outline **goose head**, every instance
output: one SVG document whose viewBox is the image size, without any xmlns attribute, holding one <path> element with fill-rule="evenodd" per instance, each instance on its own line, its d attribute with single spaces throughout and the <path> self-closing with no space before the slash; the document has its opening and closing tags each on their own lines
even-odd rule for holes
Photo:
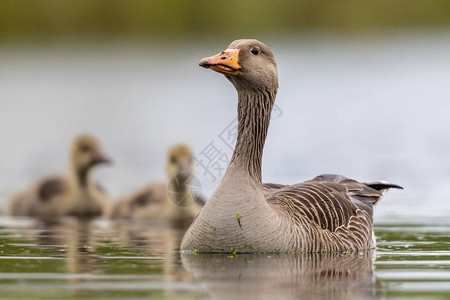
<svg viewBox="0 0 450 300">
<path fill-rule="evenodd" d="M 219 73 L 224 74 L 227 79 L 231 82 L 238 91 L 244 90 L 257 91 L 276 91 L 278 87 L 278 76 L 276 63 L 273 55 L 270 49 L 263 43 L 254 39 L 240 39 L 232 42 L 227 49 L 213 56 L 204 58 L 199 62 L 199 66 L 211 69 Z"/>
<path fill-rule="evenodd" d="M 107 164 L 111 162 L 111 161 L 106 155 L 103 151 L 99 142 L 96 138 L 90 135 L 87 134 L 79 136 L 73 141 L 70 154 L 70 160 L 73 167 L 77 173 L 81 172 L 85 173 L 93 167 L 100 164 Z"/>
<path fill-rule="evenodd" d="M 176 182 L 183 184 L 188 180 L 193 173 L 193 157 L 192 153 L 190 149 L 187 145 L 182 144 L 178 144 L 170 148 L 168 152 L 166 169 L 167 175 L 169 180 L 176 179 Z"/>
</svg>

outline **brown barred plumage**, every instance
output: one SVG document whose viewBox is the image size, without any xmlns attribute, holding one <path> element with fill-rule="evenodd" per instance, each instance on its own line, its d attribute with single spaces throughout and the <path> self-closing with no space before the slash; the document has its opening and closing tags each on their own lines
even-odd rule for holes
<svg viewBox="0 0 450 300">
<path fill-rule="evenodd" d="M 370 186 L 374 186 L 382 190 L 390 188 L 402 188 L 396 185 L 379 182 L 368 184 L 358 182 L 339 175 L 321 175 L 307 182 L 288 186 L 271 184 L 263 184 L 263 188 L 271 191 L 266 194 L 267 201 L 275 211 L 281 211 L 289 216 L 296 226 L 314 227 L 314 229 L 322 230 L 330 242 L 336 244 L 340 251 L 350 251 L 370 248 L 374 246 L 372 242 L 373 218 L 373 208 L 384 194 Z M 314 248 L 319 247 L 315 244 Z M 351 243 L 344 242 L 346 240 Z"/>
</svg>

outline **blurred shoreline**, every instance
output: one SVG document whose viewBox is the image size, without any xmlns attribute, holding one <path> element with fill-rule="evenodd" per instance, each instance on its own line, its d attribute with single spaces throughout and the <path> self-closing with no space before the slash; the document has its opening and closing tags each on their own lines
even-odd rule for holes
<svg viewBox="0 0 450 300">
<path fill-rule="evenodd" d="M 165 1 L 154 1 L 134 0 L 130 1 L 110 0 L 73 0 L 63 1 L 33 0 L 27 1 L 3 0 L 0 4 L 0 40 L 23 38 L 32 40 L 49 38 L 66 40 L 68 38 L 91 37 L 95 39 L 107 37 L 128 37 L 140 39 L 146 39 L 150 37 L 169 37 L 175 39 L 183 36 L 204 35 L 218 36 L 227 39 L 237 36 L 258 34 L 262 32 L 271 32 L 278 35 L 313 30 L 320 30 L 338 32 L 360 33 L 398 28 L 419 29 L 430 29 L 438 27 L 450 26 L 450 2 L 435 0 L 423 1 L 399 0 L 394 2 L 387 0 L 370 0 L 357 2 L 349 0 L 333 1 L 319 1 L 309 0 L 293 1 L 289 0 L 271 1 L 249 0 L 245 1 L 231 0 L 222 5 L 213 5 L 207 0 L 185 1 L 181 0 Z"/>
<path fill-rule="evenodd" d="M 372 42 L 376 43 L 394 41 L 416 41 L 417 39 L 434 41 L 438 39 L 445 43 L 450 37 L 450 25 L 430 28 L 410 28 L 404 27 L 380 29 L 370 29 L 358 32 L 325 30 L 321 29 L 311 29 L 298 31 L 294 30 L 287 30 L 280 34 L 278 32 L 269 30 L 264 32 L 254 33 L 249 32 L 220 34 L 208 33 L 197 34 L 193 33 L 176 36 L 169 35 L 140 37 L 124 36 L 93 36 L 85 35 L 56 38 L 45 36 L 5 38 L 0 39 L 0 51 L 35 48 L 37 49 L 60 48 L 66 47 L 77 50 L 107 47 L 113 47 L 117 49 L 135 47 L 151 47 L 157 50 L 170 50 L 169 46 L 177 46 L 184 45 L 189 48 L 209 47 L 218 46 L 233 40 L 241 38 L 255 38 L 275 45 L 279 44 L 284 46 L 295 45 L 302 41 L 312 44 L 316 43 L 321 44 L 334 43 L 346 45 L 358 45 L 365 46 Z M 178 48 L 173 51 L 183 50 Z"/>
</svg>

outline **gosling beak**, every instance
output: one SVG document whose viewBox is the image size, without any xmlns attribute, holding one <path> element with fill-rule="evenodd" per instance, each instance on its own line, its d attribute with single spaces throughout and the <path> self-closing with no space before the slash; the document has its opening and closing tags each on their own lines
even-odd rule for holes
<svg viewBox="0 0 450 300">
<path fill-rule="evenodd" d="M 239 55 L 239 49 L 228 49 L 214 56 L 204 58 L 200 60 L 199 65 L 200 66 L 205 68 L 209 68 L 215 71 L 220 73 L 225 74 L 237 75 L 241 67 L 238 63 Z"/>
<path fill-rule="evenodd" d="M 179 163 L 178 166 L 177 178 L 184 181 L 188 179 L 192 174 L 192 169 L 190 164 L 186 162 L 182 162 L 184 163 Z"/>
<path fill-rule="evenodd" d="M 92 163 L 93 165 L 102 164 L 111 164 L 112 162 L 112 160 L 101 151 L 95 151 L 93 154 L 92 159 Z"/>
</svg>

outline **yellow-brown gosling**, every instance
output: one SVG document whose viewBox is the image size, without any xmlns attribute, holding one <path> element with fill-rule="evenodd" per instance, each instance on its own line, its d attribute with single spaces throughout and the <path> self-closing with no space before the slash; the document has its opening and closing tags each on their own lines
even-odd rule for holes
<svg viewBox="0 0 450 300">
<path fill-rule="evenodd" d="M 193 192 L 190 185 L 194 170 L 192 153 L 189 147 L 183 144 L 178 144 L 169 149 L 167 159 L 166 168 L 166 172 L 168 183 L 156 182 L 149 184 L 130 196 L 119 199 L 112 207 L 109 213 L 109 219 L 116 219 L 155 220 L 167 220 L 177 222 L 189 222 L 197 215 L 203 205 L 203 201 L 200 196 Z"/>
<path fill-rule="evenodd" d="M 217 252 L 337 252 L 356 251 L 375 247 L 373 236 L 373 209 L 389 188 L 400 188 L 399 186 L 382 182 L 362 183 L 337 175 L 322 175 L 303 183 L 291 185 L 261 184 L 261 168 L 263 149 L 270 120 L 271 112 L 278 89 L 278 78 L 276 62 L 270 49 L 262 42 L 252 39 L 233 41 L 226 50 L 214 56 L 205 58 L 200 61 L 200 66 L 211 69 L 222 74 L 233 84 L 238 94 L 238 136 L 234 152 L 224 177 L 184 236 L 181 245 L 181 250 Z"/>
<path fill-rule="evenodd" d="M 45 177 L 26 190 L 17 194 L 10 199 L 9 206 L 9 211 L 12 216 L 20 216 L 35 217 L 45 219 L 51 219 L 66 215 L 81 217 L 94 217 L 101 216 L 107 204 L 107 197 L 101 188 L 92 181 L 90 177 L 91 171 L 97 165 L 111 162 L 109 158 L 104 154 L 98 141 L 95 137 L 86 134 L 79 136 L 73 141 L 70 152 L 70 173 L 67 175 L 60 175 Z"/>
</svg>

